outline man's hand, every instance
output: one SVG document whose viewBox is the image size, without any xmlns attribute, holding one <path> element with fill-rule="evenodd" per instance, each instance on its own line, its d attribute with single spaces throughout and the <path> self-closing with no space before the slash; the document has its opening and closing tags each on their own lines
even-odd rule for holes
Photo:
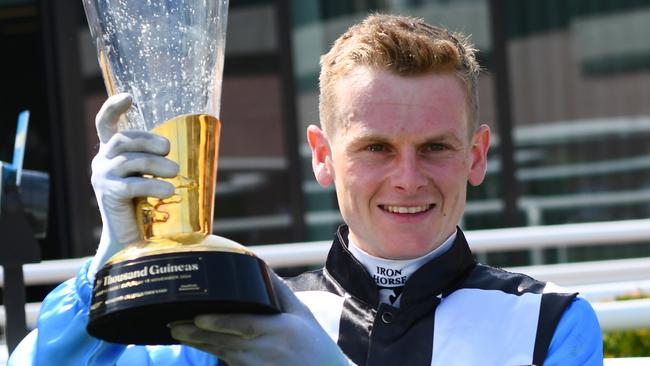
<svg viewBox="0 0 650 366">
<path fill-rule="evenodd" d="M 213 314 L 197 316 L 194 320 L 194 324 L 177 324 L 172 326 L 171 333 L 174 338 L 186 344 L 217 356 L 232 366 L 280 365 L 285 366 L 299 365 L 304 366 L 326 366 L 354 365 L 344 354 L 318 323 L 309 310 L 277 275 L 272 273 L 273 284 L 281 303 L 284 313 L 272 315 L 230 314 Z"/>
<path fill-rule="evenodd" d="M 147 131 L 125 131 L 117 132 L 117 123 L 120 117 L 131 106 L 132 100 L 129 94 L 117 94 L 108 99 L 97 114 L 96 127 L 100 143 L 99 151 L 92 161 L 92 184 L 100 211 L 103 225 L 99 248 L 89 268 L 88 279 L 92 282 L 97 271 L 108 259 L 127 244 L 137 241 L 139 236 L 134 209 L 133 198 L 137 197 L 152 196 L 165 199 L 174 193 L 174 185 L 158 179 L 144 178 L 143 173 L 156 177 L 171 178 L 178 174 L 179 165 L 163 156 L 169 154 L 169 140 Z"/>
</svg>

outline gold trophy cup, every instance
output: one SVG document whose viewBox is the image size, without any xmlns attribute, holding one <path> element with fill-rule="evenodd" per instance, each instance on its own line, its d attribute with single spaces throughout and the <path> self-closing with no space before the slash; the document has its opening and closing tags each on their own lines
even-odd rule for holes
<svg viewBox="0 0 650 366">
<path fill-rule="evenodd" d="M 180 171 L 177 177 L 165 180 L 176 186 L 174 195 L 165 199 L 143 197 L 135 200 L 136 217 L 142 240 L 132 243 L 112 257 L 96 275 L 87 330 L 92 335 L 110 342 L 129 344 L 178 344 L 170 335 L 168 324 L 177 321 L 190 320 L 197 315 L 208 313 L 278 313 L 280 308 L 273 289 L 266 264 L 245 247 L 228 239 L 212 235 L 212 226 L 220 128 L 219 113 L 228 0 L 83 0 L 91 32 L 97 45 L 99 61 L 109 96 L 126 91 L 133 96 L 133 105 L 119 124 L 119 128 L 148 130 L 168 138 L 171 146 L 168 158 L 179 163 Z"/>
</svg>

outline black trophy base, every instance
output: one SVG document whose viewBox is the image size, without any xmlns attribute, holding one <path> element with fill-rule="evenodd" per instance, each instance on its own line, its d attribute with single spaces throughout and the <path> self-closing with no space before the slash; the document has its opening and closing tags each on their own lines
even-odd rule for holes
<svg viewBox="0 0 650 366">
<path fill-rule="evenodd" d="M 266 264 L 255 256 L 231 252 L 215 251 L 170 253 L 147 256 L 106 266 L 97 273 L 87 330 L 90 335 L 114 343 L 145 345 L 158 345 L 179 344 L 170 335 L 169 323 L 191 320 L 197 315 L 215 313 L 247 313 L 268 314 L 279 313 L 281 310 L 273 289 Z"/>
</svg>

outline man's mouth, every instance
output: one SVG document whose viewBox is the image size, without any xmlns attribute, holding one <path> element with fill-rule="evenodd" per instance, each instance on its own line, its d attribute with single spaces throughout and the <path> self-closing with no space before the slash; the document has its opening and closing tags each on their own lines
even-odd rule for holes
<svg viewBox="0 0 650 366">
<path fill-rule="evenodd" d="M 408 206 L 386 205 L 380 205 L 381 209 L 388 212 L 392 213 L 405 214 L 415 214 L 424 212 L 430 210 L 435 204 L 428 204 L 430 205 Z"/>
</svg>

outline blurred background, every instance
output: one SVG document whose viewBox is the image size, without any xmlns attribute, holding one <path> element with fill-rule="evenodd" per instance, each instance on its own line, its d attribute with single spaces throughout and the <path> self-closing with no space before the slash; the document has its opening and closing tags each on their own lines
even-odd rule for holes
<svg viewBox="0 0 650 366">
<path fill-rule="evenodd" d="M 650 0 L 230 0 L 221 118 L 222 128 L 214 232 L 248 245 L 329 240 L 341 221 L 333 189 L 323 189 L 314 181 L 304 134 L 306 125 L 318 122 L 318 60 L 336 38 L 352 24 L 373 11 L 409 14 L 469 35 L 480 51 L 478 57 L 484 69 L 480 82 L 480 120 L 490 125 L 496 136 L 491 147 L 487 180 L 482 186 L 470 189 L 468 206 L 461 227 L 471 230 L 650 218 L 650 79 Z M 94 129 L 94 116 L 107 96 L 80 0 L 0 0 L 0 161 L 11 161 L 16 117 L 23 108 L 32 111 L 25 167 L 50 174 L 49 219 L 47 236 L 39 240 L 43 260 L 93 255 L 100 235 L 99 215 L 89 182 L 91 160 L 99 145 Z M 480 259 L 496 266 L 520 266 L 650 256 L 648 240 L 622 244 L 481 252 Z M 28 300 L 39 300 L 51 286 L 29 288 Z"/>
<path fill-rule="evenodd" d="M 304 130 L 308 124 L 318 122 L 317 98 L 318 60 L 340 34 L 371 11 L 411 14 L 471 36 L 484 70 L 480 82 L 481 120 L 497 132 L 491 147 L 487 181 L 480 187 L 470 189 L 468 209 L 462 225 L 467 230 L 506 227 L 617 220 L 650 217 L 650 84 L 650 0 L 523 0 L 501 1 L 467 0 L 292 0 L 230 0 L 221 120 L 223 124 L 216 202 L 215 232 L 249 245 L 330 239 L 340 220 L 333 190 L 322 189 L 313 179 Z M 90 162 L 98 147 L 93 117 L 107 97 L 80 0 L 0 0 L 0 81 L 0 160 L 11 161 L 17 113 L 25 108 L 32 111 L 25 167 L 50 173 L 50 211 L 47 237 L 40 242 L 44 259 L 77 257 L 94 254 L 99 235 L 99 216 L 89 182 Z M 650 245 L 548 250 L 535 256 L 513 253 L 492 255 L 490 263 L 514 265 L 633 256 L 650 255 Z"/>
</svg>

